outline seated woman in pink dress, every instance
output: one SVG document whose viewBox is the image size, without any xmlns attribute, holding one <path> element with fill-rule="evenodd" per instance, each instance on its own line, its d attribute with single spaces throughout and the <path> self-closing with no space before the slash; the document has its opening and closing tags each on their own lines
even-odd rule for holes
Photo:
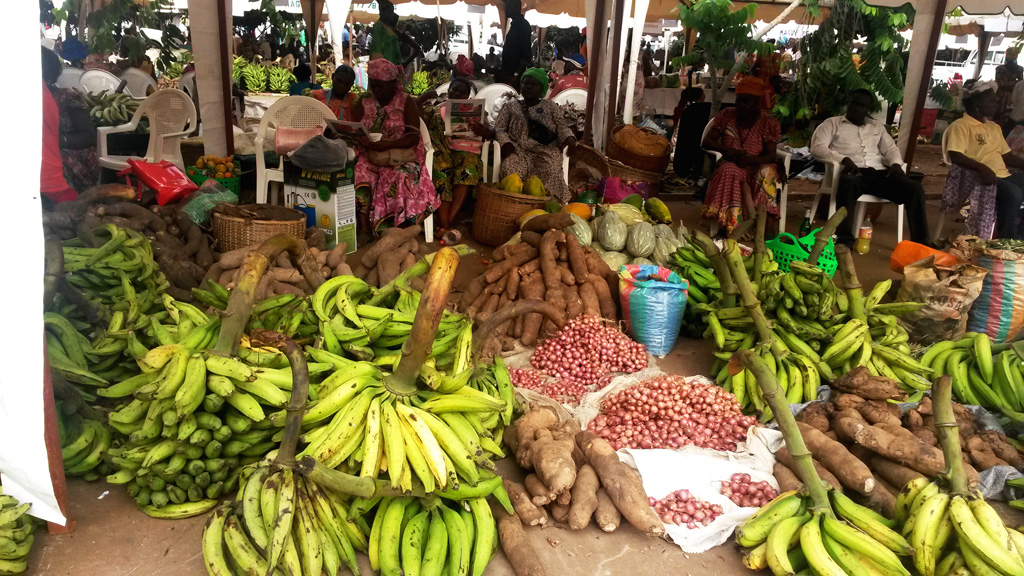
<svg viewBox="0 0 1024 576">
<path fill-rule="evenodd" d="M 364 140 L 360 143 L 354 174 L 361 229 L 379 232 L 384 228 L 419 222 L 438 208 L 440 201 L 430 177 L 425 168 L 425 152 L 420 133 L 420 116 L 416 101 L 405 93 L 399 80 L 401 73 L 399 68 L 383 58 L 370 61 L 368 65 L 369 91 L 351 111 L 352 122 L 360 122 L 372 133 L 383 134 L 379 141 Z"/>
<path fill-rule="evenodd" d="M 781 188 L 776 165 L 776 147 L 780 139 L 780 124 L 770 113 L 762 109 L 761 101 L 765 92 L 765 83 L 757 77 L 745 77 L 736 87 L 736 107 L 721 110 L 711 121 L 711 127 L 702 144 L 703 149 L 721 153 L 723 157 L 712 174 L 702 212 L 702 217 L 715 220 L 728 234 L 744 219 L 753 218 L 757 205 L 765 205 L 770 216 L 769 229 L 777 226 L 779 215 L 778 195 Z"/>
</svg>

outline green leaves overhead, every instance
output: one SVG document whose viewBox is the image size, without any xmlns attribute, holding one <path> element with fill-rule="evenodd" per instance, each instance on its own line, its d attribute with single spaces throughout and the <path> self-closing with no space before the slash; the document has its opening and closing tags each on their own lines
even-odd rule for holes
<svg viewBox="0 0 1024 576">
<path fill-rule="evenodd" d="M 719 69 L 731 67 L 735 60 L 735 54 L 741 52 L 762 54 L 770 50 L 770 44 L 752 39 L 753 27 L 748 22 L 752 20 L 756 9 L 755 4 L 748 4 L 738 9 L 728 0 L 699 0 L 690 7 L 679 4 L 679 19 L 682 25 L 695 31 L 698 35 L 693 52 L 677 60 L 678 64 L 688 65 L 705 62 Z"/>
</svg>

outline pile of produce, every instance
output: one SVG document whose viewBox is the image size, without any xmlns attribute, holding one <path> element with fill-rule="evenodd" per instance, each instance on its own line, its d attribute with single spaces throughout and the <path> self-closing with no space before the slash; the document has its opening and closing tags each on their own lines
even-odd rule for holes
<svg viewBox="0 0 1024 576">
<path fill-rule="evenodd" d="M 118 126 L 128 123 L 134 115 L 141 101 L 134 99 L 127 94 L 105 90 L 97 94 L 81 91 L 81 95 L 90 108 L 89 113 L 94 124 L 99 127 L 106 126 Z"/>
<path fill-rule="evenodd" d="M 513 194 L 521 194 L 529 196 L 542 197 L 547 195 L 546 189 L 540 178 L 535 175 L 529 176 L 524 184 L 520 174 L 510 174 L 502 179 L 495 187 L 502 191 Z"/>
<path fill-rule="evenodd" d="M 650 505 L 665 524 L 672 524 L 684 526 L 690 529 L 695 529 L 699 526 L 707 526 L 723 513 L 722 507 L 716 504 L 712 504 L 695 497 L 687 489 L 681 489 L 667 495 L 660 500 L 652 497 L 648 499 Z"/>
<path fill-rule="evenodd" d="M 839 391 L 830 400 L 811 403 L 799 413 L 797 420 L 817 465 L 832 475 L 838 489 L 851 489 L 863 495 L 863 503 L 890 515 L 896 506 L 895 496 L 904 485 L 917 478 L 936 476 L 947 467 L 940 445 L 933 398 L 926 397 L 915 407 L 901 414 L 900 408 L 889 400 L 906 398 L 895 381 L 871 375 L 862 367 L 834 380 L 833 386 Z M 977 484 L 980 472 L 996 466 L 1024 467 L 1024 459 L 1017 450 L 1015 441 L 995 431 L 980 429 L 972 413 L 958 403 L 951 407 L 964 449 L 962 466 L 970 484 Z M 786 449 L 777 453 L 776 478 L 784 489 L 797 489 L 791 469 L 792 457 Z"/>
<path fill-rule="evenodd" d="M 53 212 L 44 214 L 43 222 L 48 235 L 60 241 L 66 241 L 65 258 L 70 259 L 87 250 L 102 250 L 100 257 L 88 266 L 103 266 L 100 260 L 106 260 L 112 266 L 120 264 L 120 256 L 114 255 L 109 261 L 105 257 L 122 244 L 132 248 L 144 240 L 148 240 L 147 249 L 170 285 L 154 293 L 166 292 L 178 300 L 192 301 L 191 289 L 199 286 L 207 269 L 213 262 L 213 243 L 211 237 L 176 206 L 155 206 L 149 210 L 134 202 L 135 192 L 130 188 L 116 183 L 92 188 L 75 201 L 59 204 Z M 123 230 L 112 237 L 113 244 L 96 234 L 94 230 L 110 230 L 104 224 Z M 139 268 L 134 259 L 130 259 L 121 269 L 129 273 Z M 99 276 L 109 279 L 110 274 Z M 75 272 L 73 266 L 66 271 Z"/>
<path fill-rule="evenodd" d="M 601 411 L 588 425 L 589 430 L 611 443 L 616 450 L 624 448 L 677 448 L 688 445 L 727 451 L 736 451 L 737 443 L 745 440 L 748 428 L 756 423 L 756 419 L 742 414 L 735 396 L 720 387 L 687 380 L 681 376 L 666 375 L 642 382 L 609 395 L 601 402 Z"/>
<path fill-rule="evenodd" d="M 360 260 L 350 273 L 362 279 L 372 287 L 378 287 L 385 286 L 414 265 L 420 257 L 420 250 L 421 246 L 417 239 L 422 232 L 421 226 L 416 225 L 404 228 L 392 228 L 385 231 L 380 238 L 363 253 Z"/>
<path fill-rule="evenodd" d="M 103 458 L 112 444 L 112 434 L 106 423 L 106 415 L 82 403 L 80 396 L 76 394 L 76 407 L 70 402 L 57 401 L 56 405 L 58 429 L 61 441 L 61 450 L 65 474 L 71 476 L 80 476 L 89 482 L 98 479 L 101 474 L 105 475 L 110 472 L 110 466 Z"/>
<path fill-rule="evenodd" d="M 32 504 L 26 503 L 19 503 L 17 499 L 9 495 L 0 493 L 0 574 L 20 574 L 27 571 L 27 559 L 33 543 L 35 526 L 31 517 L 25 514 Z"/>
<path fill-rule="evenodd" d="M 752 570 L 770 569 L 775 575 L 792 574 L 808 568 L 816 574 L 865 574 L 874 572 L 909 575 L 900 558 L 910 556 L 913 550 L 905 538 L 895 531 L 896 523 L 855 502 L 840 492 L 826 487 L 816 471 L 801 433 L 770 367 L 750 349 L 737 352 L 731 364 L 734 371 L 744 367 L 752 373 L 763 391 L 763 398 L 774 410 L 787 446 L 794 456 L 796 473 L 803 482 L 805 490 L 784 492 L 761 508 L 735 531 L 736 542 L 745 549 L 743 563 Z"/>
<path fill-rule="evenodd" d="M 507 480 L 505 485 L 515 511 L 524 523 L 533 526 L 546 524 L 549 514 L 556 522 L 567 523 L 572 530 L 581 530 L 589 524 L 592 517 L 603 531 L 610 532 L 617 528 L 622 518 L 646 535 L 664 535 L 664 527 L 648 503 L 648 498 L 636 473 L 618 459 L 614 449 L 608 442 L 587 431 L 580 431 L 574 422 L 561 422 L 553 408 L 531 404 L 520 419 L 505 430 L 505 440 L 521 467 L 532 472 L 526 476 L 523 485 Z"/>
<path fill-rule="evenodd" d="M 269 68 L 261 64 L 250 63 L 241 69 L 241 78 L 244 83 L 244 90 L 251 92 L 264 92 L 267 87 L 267 83 L 269 76 Z"/>
<path fill-rule="evenodd" d="M 239 175 L 241 169 L 239 163 L 235 161 L 233 156 L 223 157 L 218 157 L 211 155 L 206 155 L 197 159 L 193 166 L 188 167 L 186 171 L 190 175 L 195 176 L 202 175 L 211 178 L 231 178 Z"/>
<path fill-rule="evenodd" d="M 745 507 L 761 507 L 778 496 L 777 491 L 766 481 L 753 482 L 749 474 L 743 473 L 734 473 L 728 482 L 723 481 L 721 486 L 720 493 L 726 496 L 738 506 Z"/>
<path fill-rule="evenodd" d="M 227 304 L 227 293 L 219 287 L 229 290 L 236 285 L 241 267 L 246 256 L 259 246 L 256 244 L 215 255 L 217 260 L 205 273 L 205 284 L 209 290 L 197 290 L 192 293 L 205 303 L 215 308 L 224 309 Z M 281 254 L 268 268 L 256 289 L 255 295 L 257 302 L 279 295 L 292 295 L 302 298 L 315 292 L 299 269 L 295 267 L 287 254 Z M 313 263 L 325 278 L 331 278 L 339 276 L 349 276 L 353 273 L 346 262 L 346 244 L 342 242 L 330 250 L 315 247 L 313 237 L 307 236 L 307 243 Z M 318 229 L 312 228 L 307 231 L 314 230 L 319 233 Z"/>
<path fill-rule="evenodd" d="M 948 375 L 952 378 L 954 398 L 966 404 L 977 405 L 998 411 L 1012 419 L 1019 421 L 1024 418 L 1020 412 L 1024 411 L 1024 365 L 1018 353 L 1006 344 L 994 345 L 986 333 L 967 333 L 960 340 L 938 342 L 929 347 L 919 360 L 921 364 L 930 368 L 936 376 Z"/>
<path fill-rule="evenodd" d="M 491 262 L 483 273 L 469 283 L 458 304 L 458 308 L 477 323 L 493 322 L 498 324 L 492 335 L 497 349 L 511 349 L 516 340 L 527 346 L 534 346 L 544 334 L 554 334 L 564 321 L 582 315 L 618 321 L 617 297 L 618 277 L 592 250 L 581 246 L 575 235 L 561 231 L 574 223 L 569 214 L 561 212 L 536 217 L 526 222 L 518 244 L 506 244 L 494 250 Z M 513 321 L 506 315 L 520 308 L 531 313 Z M 491 348 L 485 348 L 485 356 L 492 355 Z"/>
<path fill-rule="evenodd" d="M 682 245 L 681 237 L 687 232 L 681 225 L 675 233 L 668 225 L 672 218 L 663 202 L 653 197 L 644 204 L 645 212 L 633 204 L 627 202 L 600 206 L 604 213 L 589 222 L 594 242 L 591 246 L 612 270 L 619 270 L 621 266 L 628 264 L 656 264 L 667 268 L 672 263 L 674 254 Z"/>
<path fill-rule="evenodd" d="M 578 403 L 583 394 L 602 388 L 610 382 L 614 373 L 634 373 L 647 367 L 647 355 L 645 346 L 633 341 L 616 327 L 598 317 L 581 315 L 568 321 L 562 329 L 536 347 L 531 357 L 532 369 L 521 369 L 512 371 L 513 382 L 518 386 L 535 390 L 546 396 L 571 403 Z"/>
<path fill-rule="evenodd" d="M 288 69 L 281 67 L 269 67 L 268 86 L 270 92 L 283 93 L 287 93 L 291 85 L 297 81 L 293 73 Z"/>
</svg>

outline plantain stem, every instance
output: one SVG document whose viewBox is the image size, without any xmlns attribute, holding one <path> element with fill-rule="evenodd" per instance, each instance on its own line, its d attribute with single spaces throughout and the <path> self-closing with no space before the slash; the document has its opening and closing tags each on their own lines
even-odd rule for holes
<svg viewBox="0 0 1024 576">
<path fill-rule="evenodd" d="M 844 219 L 847 213 L 845 207 L 840 207 L 817 232 L 815 242 L 809 257 L 807 263 L 816 267 L 818 259 L 837 228 Z"/>
<path fill-rule="evenodd" d="M 436 253 L 427 278 L 426 286 L 420 300 L 409 337 L 402 346 L 402 356 L 393 374 L 387 377 L 384 382 L 385 388 L 397 396 L 408 397 L 418 392 L 416 382 L 421 366 L 430 354 L 440 321 L 442 317 L 455 273 L 458 267 L 460 258 L 458 252 L 452 248 L 444 247 Z"/>
<path fill-rule="evenodd" d="M 767 251 L 767 247 L 765 243 L 765 232 L 767 217 L 767 213 L 766 206 L 762 204 L 757 206 L 756 213 L 756 220 L 755 237 L 753 259 L 753 276 L 752 280 L 755 285 L 759 285 L 762 277 L 762 269 L 763 259 Z"/>
<path fill-rule="evenodd" d="M 738 245 L 734 240 L 728 240 L 723 256 L 730 270 L 743 304 L 754 323 L 762 344 L 769 345 L 774 356 L 780 361 L 789 353 L 774 338 L 770 322 L 764 313 L 744 266 Z"/>
<path fill-rule="evenodd" d="M 406 493 L 399 489 L 392 488 L 387 481 L 351 475 L 334 469 L 329 468 L 311 456 L 306 456 L 297 462 L 297 470 L 320 487 L 331 490 L 339 494 L 369 499 L 385 497 L 399 497 L 404 496 L 427 497 L 421 486 L 417 487 Z"/>
<path fill-rule="evenodd" d="M 950 376 L 942 376 L 935 383 L 932 390 L 932 402 L 936 431 L 944 456 L 946 467 L 943 474 L 948 480 L 951 490 L 955 493 L 966 493 L 968 486 L 967 478 L 963 464 L 963 457 L 959 439 L 959 431 L 952 407 L 952 380 Z"/>
<path fill-rule="evenodd" d="M 753 375 L 762 392 L 762 396 L 772 411 L 796 467 L 794 471 L 806 487 L 812 502 L 811 509 L 829 514 L 833 513 L 830 505 L 827 491 L 813 464 L 812 455 L 806 446 L 786 398 L 778 393 L 780 389 L 775 375 L 767 364 L 753 350 L 739 350 L 733 356 L 733 361 L 737 362 Z"/>
<path fill-rule="evenodd" d="M 280 447 L 276 460 L 278 464 L 290 467 L 295 466 L 295 457 L 302 419 L 308 397 L 309 381 L 308 365 L 302 348 L 285 335 L 274 331 L 257 329 L 252 333 L 251 338 L 253 344 L 259 347 L 272 346 L 282 351 L 288 359 L 291 367 L 292 377 L 292 389 L 289 402 L 286 408 L 287 413 L 283 435 Z"/>
<path fill-rule="evenodd" d="M 699 231 L 696 231 L 693 236 L 693 240 L 703 251 L 711 263 L 714 272 L 719 281 L 722 294 L 722 308 L 728 308 L 736 306 L 737 289 L 728 266 L 718 247 L 711 238 Z"/>
<path fill-rule="evenodd" d="M 848 297 L 848 313 L 850 318 L 858 319 L 866 322 L 867 319 L 864 307 L 865 301 L 862 287 L 858 279 L 853 260 L 852 253 L 848 247 L 843 245 L 836 246 L 836 253 L 842 278 L 843 286 L 842 286 Z"/>
</svg>

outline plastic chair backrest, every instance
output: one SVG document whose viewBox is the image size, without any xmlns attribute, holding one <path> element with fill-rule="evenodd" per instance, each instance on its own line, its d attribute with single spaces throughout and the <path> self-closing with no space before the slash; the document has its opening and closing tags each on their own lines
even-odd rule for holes
<svg viewBox="0 0 1024 576">
<path fill-rule="evenodd" d="M 557 104 L 562 105 L 571 104 L 580 109 L 585 109 L 587 98 L 587 90 L 579 88 L 570 88 L 558 93 L 551 99 Z"/>
<path fill-rule="evenodd" d="M 146 157 L 154 161 L 167 160 L 173 163 L 181 164 L 180 142 L 181 136 L 167 138 L 168 135 L 181 133 L 195 128 L 197 120 L 197 111 L 190 97 L 182 91 L 168 88 L 155 92 L 140 103 L 136 116 L 144 113 L 149 121 L 150 138 Z"/>
<path fill-rule="evenodd" d="M 440 96 L 447 94 L 450 86 L 450 82 L 447 82 L 438 86 L 434 91 Z"/>
<path fill-rule="evenodd" d="M 328 119 L 336 119 L 332 111 L 323 103 L 311 97 L 299 95 L 283 97 L 269 107 L 261 119 L 257 132 L 257 139 L 265 138 L 267 129 L 271 127 L 277 128 L 282 126 L 292 128 L 303 128 L 326 127 Z"/>
<path fill-rule="evenodd" d="M 420 135 L 424 146 L 426 167 L 428 172 L 428 176 L 432 178 L 432 157 L 434 150 L 429 131 L 422 117 L 420 120 Z"/>
<path fill-rule="evenodd" d="M 152 87 L 155 92 L 157 88 L 157 84 L 154 78 L 148 74 L 137 68 L 129 68 L 123 71 L 120 78 L 123 80 L 127 80 L 126 91 L 135 98 L 139 99 L 147 97 L 149 87 Z"/>
<path fill-rule="evenodd" d="M 85 71 L 81 69 L 72 67 L 69 67 L 62 70 L 55 84 L 60 88 L 69 88 L 76 89 L 81 86 L 81 79 Z"/>
<path fill-rule="evenodd" d="M 477 91 L 476 98 L 485 100 L 486 104 L 486 109 L 490 110 L 494 102 L 506 93 L 511 92 L 519 96 L 518 92 L 511 86 L 499 83 L 486 86 Z"/>
<path fill-rule="evenodd" d="M 85 91 L 93 94 L 97 94 L 106 90 L 113 91 L 117 89 L 120 84 L 120 79 L 112 74 L 103 70 L 87 70 L 82 75 L 80 79 L 81 88 Z"/>
<path fill-rule="evenodd" d="M 194 92 L 196 91 L 195 80 L 195 73 L 193 70 L 182 75 L 179 79 L 179 88 L 191 96 L 195 96 Z"/>
</svg>

